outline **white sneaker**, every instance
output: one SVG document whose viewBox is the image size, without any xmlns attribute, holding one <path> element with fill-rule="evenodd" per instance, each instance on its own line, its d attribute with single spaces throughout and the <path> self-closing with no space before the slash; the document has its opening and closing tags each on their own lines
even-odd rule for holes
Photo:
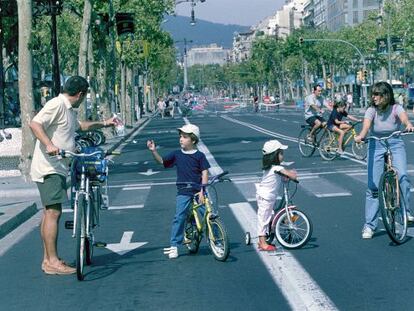
<svg viewBox="0 0 414 311">
<path fill-rule="evenodd" d="M 173 246 L 172 246 L 168 248 L 164 248 L 164 254 L 169 255 L 167 256 L 171 259 L 174 259 L 178 257 L 179 256 L 178 253 L 178 248 Z"/>
<path fill-rule="evenodd" d="M 362 233 L 362 239 L 371 239 L 373 237 L 374 231 L 369 227 L 364 227 Z"/>
<path fill-rule="evenodd" d="M 414 222 L 414 217 L 411 213 L 407 213 L 407 218 L 408 222 Z"/>
</svg>

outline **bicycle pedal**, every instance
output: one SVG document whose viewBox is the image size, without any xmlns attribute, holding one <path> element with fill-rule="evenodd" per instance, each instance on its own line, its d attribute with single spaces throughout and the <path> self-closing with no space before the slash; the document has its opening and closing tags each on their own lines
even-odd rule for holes
<svg viewBox="0 0 414 311">
<path fill-rule="evenodd" d="M 74 222 L 70 220 L 69 221 L 65 221 L 65 229 L 73 229 L 74 225 Z"/>
<path fill-rule="evenodd" d="M 95 242 L 94 243 L 94 247 L 100 248 L 104 248 L 108 245 L 107 244 L 106 242 L 101 242 L 97 241 Z"/>
<path fill-rule="evenodd" d="M 101 196 L 102 198 L 101 209 L 108 209 L 109 205 L 109 197 L 108 195 L 102 194 Z"/>
<path fill-rule="evenodd" d="M 209 219 L 212 220 L 213 220 L 219 217 L 219 215 L 217 214 L 210 214 Z"/>
</svg>

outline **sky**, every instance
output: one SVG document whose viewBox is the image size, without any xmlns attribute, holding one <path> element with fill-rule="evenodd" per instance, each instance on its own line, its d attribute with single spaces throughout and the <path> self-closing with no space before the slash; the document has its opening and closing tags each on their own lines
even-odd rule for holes
<svg viewBox="0 0 414 311">
<path fill-rule="evenodd" d="M 234 24 L 247 26 L 251 26 L 256 24 L 264 18 L 274 14 L 277 10 L 281 8 L 285 2 L 285 0 L 206 0 L 204 3 L 197 2 L 195 9 L 195 15 L 196 19 L 201 19 L 213 22 L 225 24 Z M 191 8 L 190 3 L 181 3 L 176 6 L 176 14 L 190 17 Z M 183 1 L 181 0 L 176 0 L 176 2 Z"/>
</svg>

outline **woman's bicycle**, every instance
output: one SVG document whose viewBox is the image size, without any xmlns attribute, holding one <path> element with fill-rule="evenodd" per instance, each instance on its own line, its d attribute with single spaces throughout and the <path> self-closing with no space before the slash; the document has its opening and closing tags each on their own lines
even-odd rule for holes
<svg viewBox="0 0 414 311">
<path fill-rule="evenodd" d="M 278 173 L 282 175 L 283 192 L 283 196 L 278 205 L 274 207 L 273 214 L 269 225 L 268 234 L 266 240 L 268 244 L 272 243 L 275 237 L 279 244 L 288 249 L 297 249 L 303 247 L 308 242 L 312 235 L 313 229 L 312 222 L 305 213 L 298 209 L 296 205 L 293 205 L 292 199 L 296 193 L 297 189 L 298 180 L 290 179 L 288 176 Z M 250 232 L 245 232 L 245 244 L 250 246 L 252 238 Z M 289 194 L 289 187 L 292 180 L 295 184 L 295 188 L 292 195 Z"/>
<path fill-rule="evenodd" d="M 334 160 L 339 155 L 338 152 L 339 147 L 338 138 L 339 136 L 336 132 L 328 131 L 328 135 L 326 135 L 321 139 L 319 148 L 319 152 L 322 158 L 329 161 Z M 343 151 L 350 143 L 353 156 L 357 159 L 362 160 L 366 158 L 367 152 L 366 143 L 359 143 L 355 142 L 354 137 L 358 135 L 354 127 L 361 122 L 351 122 L 351 129 L 345 133 L 342 146 L 343 146 Z"/>
<path fill-rule="evenodd" d="M 371 139 L 382 142 L 386 149 L 384 156 L 384 171 L 380 178 L 378 197 L 379 199 L 379 205 L 385 229 L 392 241 L 397 244 L 401 244 L 405 242 L 407 238 L 408 219 L 407 212 L 407 206 L 405 205 L 404 194 L 400 187 L 399 178 L 397 169 L 393 165 L 392 160 L 393 162 L 392 154 L 388 140 L 392 137 L 406 135 L 410 132 L 396 131 L 386 137 L 367 136 L 364 140 L 366 142 Z"/>
<path fill-rule="evenodd" d="M 204 231 L 209 246 L 216 260 L 220 261 L 224 261 L 228 258 L 230 251 L 230 246 L 227 231 L 218 214 L 217 195 L 214 185 L 219 182 L 230 181 L 228 178 L 222 178 L 229 172 L 225 171 L 220 174 L 215 176 L 210 179 L 207 185 L 203 185 L 205 198 L 204 203 L 199 203 L 197 194 L 193 199 L 186 221 L 185 228 L 185 244 L 190 253 L 197 253 L 203 236 Z"/>
<path fill-rule="evenodd" d="M 74 220 L 65 223 L 66 229 L 73 229 L 73 236 L 76 240 L 76 267 L 77 277 L 80 281 L 84 279 L 84 266 L 92 264 L 93 250 L 94 246 L 106 247 L 105 243 L 101 243 L 95 242 L 93 230 L 99 226 L 100 220 L 99 213 L 101 209 L 108 209 L 107 181 L 108 173 L 108 160 L 106 156 L 120 153 L 114 152 L 107 153 L 101 149 L 93 147 L 87 147 L 79 154 L 64 150 L 60 150 L 59 155 L 62 157 L 73 157 L 74 159 L 71 165 L 71 178 L 72 182 L 71 191 L 71 205 L 74 211 Z"/>
</svg>

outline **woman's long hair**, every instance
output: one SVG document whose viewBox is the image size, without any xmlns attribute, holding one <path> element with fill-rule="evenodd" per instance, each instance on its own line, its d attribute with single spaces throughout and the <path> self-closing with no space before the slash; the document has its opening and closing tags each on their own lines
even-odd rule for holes
<svg viewBox="0 0 414 311">
<path fill-rule="evenodd" d="M 370 106 L 373 107 L 377 108 L 380 112 L 385 112 L 388 108 L 390 106 L 394 105 L 395 103 L 394 93 L 392 87 L 389 83 L 385 82 L 377 82 L 372 86 L 371 90 L 371 94 L 377 93 L 384 98 L 383 99 L 383 104 L 376 106 L 372 97 L 371 95 L 371 97 Z"/>
<path fill-rule="evenodd" d="M 283 151 L 279 149 L 279 150 L 269 154 L 263 155 L 262 162 L 262 170 L 266 170 L 270 168 L 273 165 L 280 165 L 279 156 L 279 154 Z"/>
</svg>

